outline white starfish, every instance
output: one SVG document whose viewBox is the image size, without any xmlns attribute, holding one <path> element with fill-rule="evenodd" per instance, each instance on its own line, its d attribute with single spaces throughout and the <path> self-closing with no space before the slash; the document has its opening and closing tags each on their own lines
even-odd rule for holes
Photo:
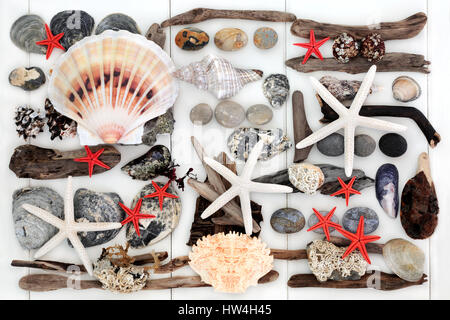
<svg viewBox="0 0 450 320">
<path fill-rule="evenodd" d="M 252 232 L 252 219 L 250 199 L 250 192 L 271 193 L 290 193 L 294 191 L 291 187 L 273 184 L 259 183 L 251 181 L 251 176 L 255 166 L 264 146 L 264 141 L 261 139 L 254 147 L 248 158 L 241 175 L 238 176 L 226 167 L 211 158 L 205 157 L 204 160 L 207 164 L 227 180 L 231 183 L 231 187 L 214 201 L 201 215 L 203 220 L 216 212 L 235 197 L 238 196 L 240 197 L 241 208 L 243 216 L 245 231 L 249 236 Z"/>
<path fill-rule="evenodd" d="M 72 186 L 72 178 L 70 175 L 68 178 L 64 203 L 64 221 L 58 218 L 49 212 L 33 205 L 23 204 L 22 207 L 29 212 L 48 223 L 58 228 L 59 232 L 49 240 L 35 253 L 34 258 L 37 259 L 59 245 L 65 238 L 69 239 L 80 258 L 88 273 L 92 275 L 93 270 L 91 261 L 86 251 L 77 234 L 78 232 L 101 231 L 116 229 L 122 227 L 121 223 L 111 223 L 107 222 L 103 223 L 85 223 L 75 222 L 74 217 L 74 212 Z"/>
<path fill-rule="evenodd" d="M 374 64 L 369 70 L 364 79 L 349 109 L 340 102 L 316 79 L 311 76 L 310 80 L 314 88 L 321 97 L 339 116 L 339 118 L 326 126 L 316 131 L 312 134 L 298 143 L 296 146 L 297 149 L 301 149 L 311 145 L 323 139 L 329 135 L 343 128 L 345 139 L 345 173 L 349 178 L 353 169 L 354 147 L 354 140 L 355 130 L 357 126 L 361 126 L 381 130 L 396 132 L 406 131 L 407 127 L 386 121 L 362 116 L 359 115 L 360 110 L 370 91 L 376 72 L 376 67 Z"/>
</svg>

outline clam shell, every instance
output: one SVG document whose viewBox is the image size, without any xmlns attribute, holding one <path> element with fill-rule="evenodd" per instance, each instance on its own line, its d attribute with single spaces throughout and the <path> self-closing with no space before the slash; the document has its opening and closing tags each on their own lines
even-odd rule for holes
<svg viewBox="0 0 450 320">
<path fill-rule="evenodd" d="M 403 102 L 409 102 L 415 100 L 419 98 L 421 94 L 421 88 L 419 84 L 412 78 L 407 76 L 401 76 L 394 80 L 392 87 L 393 96 L 397 100 Z"/>
<path fill-rule="evenodd" d="M 84 38 L 91 35 L 94 28 L 95 23 L 93 18 L 89 14 L 84 11 L 80 10 L 66 10 L 58 13 L 52 18 L 50 24 L 50 28 L 53 34 L 65 33 L 64 34 L 60 41 L 61 45 L 67 50 L 74 44 Z"/>
<path fill-rule="evenodd" d="M 393 272 L 402 279 L 406 281 L 415 282 L 421 279 L 423 275 L 424 269 L 425 255 L 421 249 L 409 241 L 402 239 L 392 239 L 385 244 L 383 248 L 383 256 L 387 265 L 390 269 Z"/>
<path fill-rule="evenodd" d="M 391 164 L 384 164 L 377 170 L 375 182 L 375 186 L 376 196 L 378 201 L 385 212 L 392 218 L 396 218 L 398 213 L 399 205 L 399 191 L 398 187 L 399 183 L 399 174 L 397 169 L 395 165 Z"/>
<path fill-rule="evenodd" d="M 95 30 L 95 34 L 98 35 L 102 33 L 107 30 L 119 31 L 120 30 L 125 30 L 135 34 L 142 34 L 134 19 L 124 14 L 120 13 L 114 13 L 107 16 L 101 20 Z"/>
<path fill-rule="evenodd" d="M 45 23 L 43 19 L 36 15 L 29 14 L 22 16 L 15 21 L 12 26 L 10 30 L 10 37 L 12 41 L 16 46 L 29 53 L 46 54 L 47 50 L 47 46 L 41 46 L 36 44 L 36 42 L 46 39 Z"/>
</svg>

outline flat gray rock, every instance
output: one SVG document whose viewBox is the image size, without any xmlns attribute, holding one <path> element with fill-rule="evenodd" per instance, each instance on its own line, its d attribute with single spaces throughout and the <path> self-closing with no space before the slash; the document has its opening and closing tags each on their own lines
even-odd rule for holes
<svg viewBox="0 0 450 320">
<path fill-rule="evenodd" d="M 263 125 L 268 123 L 272 120 L 273 116 L 273 111 L 267 106 L 263 104 L 257 104 L 252 106 L 247 109 L 246 114 L 247 119 L 251 124 L 256 125 Z"/>
<path fill-rule="evenodd" d="M 377 213 L 373 210 L 369 208 L 365 207 L 356 207 L 350 209 L 346 211 L 342 219 L 342 225 L 344 229 L 352 233 L 356 233 L 360 218 L 362 215 L 364 218 L 364 234 L 369 234 L 375 231 L 378 227 L 379 223 L 379 219 Z"/>
<path fill-rule="evenodd" d="M 226 100 L 219 103 L 216 107 L 214 113 L 216 119 L 218 123 L 224 127 L 229 128 L 234 128 L 240 125 L 245 119 L 245 112 L 242 106 L 234 101 Z"/>
</svg>

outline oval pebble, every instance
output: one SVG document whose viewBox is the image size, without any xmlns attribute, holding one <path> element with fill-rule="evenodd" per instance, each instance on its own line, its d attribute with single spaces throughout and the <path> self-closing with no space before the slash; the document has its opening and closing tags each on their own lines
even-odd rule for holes
<svg viewBox="0 0 450 320">
<path fill-rule="evenodd" d="M 334 133 L 318 142 L 317 143 L 317 147 L 320 152 L 325 155 L 333 157 L 342 155 L 344 152 L 344 136 L 340 134 L 336 133 Z"/>
<path fill-rule="evenodd" d="M 260 49 L 268 49 L 273 48 L 276 44 L 278 40 L 278 36 L 277 32 L 273 29 L 269 27 L 264 27 L 257 29 L 254 34 L 253 40 L 256 47 Z"/>
<path fill-rule="evenodd" d="M 230 100 L 226 100 L 219 103 L 216 107 L 214 113 L 216 119 L 218 123 L 224 127 L 229 128 L 234 128 L 240 125 L 245 119 L 245 111 L 241 105 Z"/>
<path fill-rule="evenodd" d="M 216 46 L 220 49 L 226 51 L 235 51 L 245 47 L 248 41 L 248 38 L 246 34 L 243 30 L 236 28 L 225 28 L 220 30 L 215 34 L 214 41 Z"/>
<path fill-rule="evenodd" d="M 295 233 L 300 231 L 304 228 L 305 224 L 305 219 L 302 213 L 298 210 L 290 208 L 282 208 L 284 209 L 279 209 L 274 212 L 271 217 L 270 222 L 272 227 L 275 231 L 279 233 L 288 234 Z"/>
<path fill-rule="evenodd" d="M 376 142 L 373 138 L 368 135 L 364 134 L 359 135 L 355 136 L 354 149 L 355 155 L 356 155 L 360 157 L 367 157 L 369 156 L 375 151 L 376 147 Z"/>
<path fill-rule="evenodd" d="M 190 112 L 190 118 L 191 122 L 195 125 L 205 125 L 209 123 L 212 119 L 213 115 L 213 111 L 211 107 L 207 104 L 203 103 L 200 103 L 192 108 Z"/>
<path fill-rule="evenodd" d="M 318 223 L 319 223 L 319 220 L 315 214 L 313 214 L 315 213 L 311 214 L 307 221 L 308 225 L 309 229 Z M 331 217 L 331 221 L 335 223 L 339 224 L 339 220 L 337 216 L 335 214 Z M 324 232 L 323 228 L 318 228 L 314 230 L 311 230 L 316 233 L 323 234 L 324 234 Z M 328 211 L 319 211 L 322 216 L 326 216 L 328 213 Z M 329 229 L 331 233 L 335 231 L 335 228 L 331 227 Z"/>
<path fill-rule="evenodd" d="M 394 133 L 389 133 L 382 136 L 379 141 L 379 147 L 382 152 L 386 155 L 390 157 L 399 157 L 403 155 L 407 150 L 407 143 L 406 139 L 402 136 L 398 134 Z"/>
<path fill-rule="evenodd" d="M 207 33 L 197 28 L 193 27 L 187 27 L 180 30 L 177 34 L 175 38 L 175 44 L 180 48 L 184 50 L 192 51 L 196 51 L 201 49 L 209 43 L 209 37 Z"/>
<path fill-rule="evenodd" d="M 262 125 L 266 124 L 272 120 L 273 116 L 273 111 L 267 106 L 263 104 L 257 104 L 248 108 L 246 114 L 247 119 L 251 124 L 256 125 Z"/>
<path fill-rule="evenodd" d="M 37 67 L 20 67 L 13 70 L 9 75 L 9 83 L 14 86 L 19 87 L 26 91 L 30 91 L 35 90 L 42 86 L 46 81 L 46 77 L 44 73 L 41 68 Z"/>
<path fill-rule="evenodd" d="M 350 209 L 346 211 L 342 219 L 342 225 L 344 228 L 346 230 L 353 233 L 356 233 L 360 218 L 362 215 L 364 218 L 364 234 L 369 234 L 375 231 L 378 227 L 379 223 L 379 219 L 377 213 L 373 210 L 369 208 L 365 207 L 356 207 Z"/>
</svg>

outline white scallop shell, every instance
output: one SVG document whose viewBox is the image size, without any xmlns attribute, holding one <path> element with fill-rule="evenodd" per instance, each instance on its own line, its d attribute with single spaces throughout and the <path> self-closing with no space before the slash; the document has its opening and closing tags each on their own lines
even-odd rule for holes
<svg viewBox="0 0 450 320">
<path fill-rule="evenodd" d="M 49 96 L 57 111 L 75 120 L 78 124 L 78 131 L 81 145 L 91 145 L 103 143 L 112 143 L 135 144 L 140 143 L 144 124 L 148 121 L 166 112 L 174 103 L 178 94 L 178 85 L 171 74 L 176 69 L 170 58 L 158 45 L 142 36 L 122 30 L 118 31 L 107 30 L 101 34 L 85 38 L 70 48 L 67 53 L 62 56 L 54 69 L 50 79 Z"/>
</svg>

